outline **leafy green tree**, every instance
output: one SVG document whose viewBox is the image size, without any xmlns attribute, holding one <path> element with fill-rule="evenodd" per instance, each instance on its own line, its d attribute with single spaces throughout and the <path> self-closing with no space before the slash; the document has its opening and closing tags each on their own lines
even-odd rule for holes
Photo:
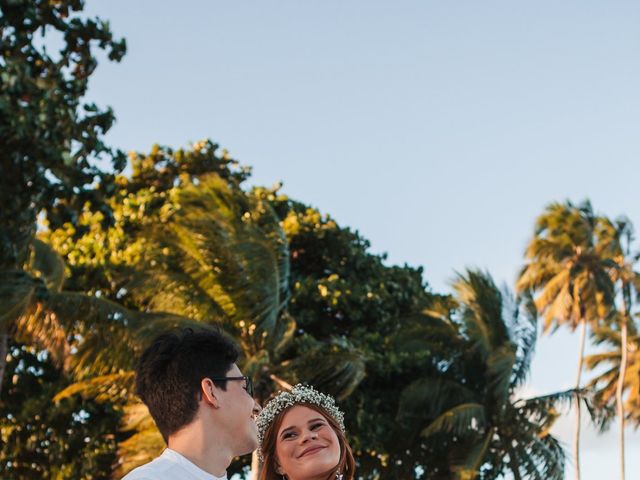
<svg viewBox="0 0 640 480">
<path fill-rule="evenodd" d="M 502 478 L 507 473 L 516 479 L 564 479 L 564 454 L 559 442 L 548 432 L 557 416 L 557 407 L 573 398 L 573 391 L 526 399 L 518 398 L 518 391 L 527 378 L 537 336 L 537 314 L 530 299 L 514 299 L 500 292 L 488 274 L 469 270 L 464 276 L 460 276 L 454 285 L 458 307 L 451 313 L 428 309 L 402 337 L 403 343 L 410 348 L 434 349 L 434 333 L 444 347 L 436 356 L 440 368 L 436 374 L 417 378 L 403 390 L 397 418 L 410 445 L 421 438 L 446 445 L 447 464 L 442 464 L 426 478 L 487 479 Z"/>
<path fill-rule="evenodd" d="M 256 377 L 259 396 L 264 399 L 278 386 L 304 380 L 338 396 L 347 412 L 348 427 L 357 456 L 359 474 L 366 478 L 408 478 L 420 471 L 425 478 L 449 478 L 452 465 L 459 465 L 462 446 L 477 446 L 476 438 L 456 436 L 442 430 L 407 445 L 408 433 L 396 426 L 403 423 L 400 392 L 418 378 L 438 378 L 483 391 L 487 373 L 475 354 L 459 355 L 472 350 L 466 337 L 438 324 L 420 325 L 422 337 L 414 335 L 415 313 L 427 308 L 450 316 L 458 305 L 448 297 L 431 294 L 422 277 L 422 270 L 404 266 L 386 266 L 384 257 L 370 254 L 368 241 L 328 217 L 273 190 L 257 188 L 247 193 L 241 187 L 249 172 L 210 142 L 199 142 L 186 151 L 154 147 L 149 155 L 132 155 L 132 177 L 115 176 L 113 193 L 104 199 L 114 221 L 105 223 L 104 213 L 85 206 L 73 222 L 46 223 L 41 244 L 50 244 L 65 260 L 54 271 L 66 270 L 65 290 L 46 289 L 41 312 L 57 322 L 62 335 L 67 386 L 53 398 L 57 402 L 92 402 L 116 414 L 104 419 L 117 441 L 118 475 L 151 458 L 164 445 L 144 407 L 133 394 L 133 365 L 141 350 L 157 332 L 170 326 L 206 323 L 219 323 L 241 343 L 245 358 L 244 370 Z M 248 471 L 245 459 L 234 464 L 229 473 Z M 34 274 L 45 279 L 53 275 L 34 273 L 43 263 L 32 258 Z M 399 340 L 412 331 L 412 349 Z M 434 390 L 422 406 L 440 395 Z M 552 409 L 538 426 L 555 416 Z M 540 412 L 552 402 L 539 404 Z M 82 310 L 83 319 L 71 314 Z"/>
<path fill-rule="evenodd" d="M 595 215 L 589 201 L 577 206 L 570 202 L 550 204 L 536 221 L 534 235 L 526 249 L 526 263 L 521 272 L 516 287 L 519 292 L 529 291 L 536 292 L 535 304 L 539 313 L 544 316 L 544 331 L 564 325 L 573 331 L 580 326 L 579 355 L 575 390 L 580 391 L 586 333 L 588 325 L 595 326 L 607 315 L 613 304 L 614 292 L 610 271 L 615 265 L 609 254 L 610 245 L 606 229 L 601 229 L 603 219 Z M 579 452 L 581 404 L 576 401 L 576 420 L 574 440 L 574 460 L 576 479 L 580 480 L 580 465 Z M 605 240 L 598 237 L 601 233 L 606 234 Z"/>
<path fill-rule="evenodd" d="M 118 188 L 109 202 L 114 213 L 115 223 L 105 228 L 98 212 L 84 211 L 76 225 L 68 224 L 48 233 L 47 238 L 64 256 L 71 270 L 70 286 L 86 287 L 92 295 L 126 306 L 103 311 L 107 316 L 126 308 L 130 311 L 163 312 L 176 323 L 207 323 L 220 325 L 238 340 L 244 355 L 243 369 L 256 379 L 258 396 L 265 400 L 279 384 L 293 383 L 322 359 L 326 367 L 305 379 L 326 390 L 330 384 L 339 396 L 349 394 L 362 378 L 364 365 L 361 355 L 346 339 L 318 339 L 300 332 L 294 319 L 285 309 L 290 294 L 289 281 L 290 258 L 288 240 L 270 203 L 271 192 L 260 190 L 245 192 L 239 187 L 246 174 L 211 142 L 199 142 L 189 151 L 154 148 L 150 155 L 133 157 L 133 174 L 131 178 L 117 177 Z M 79 394 L 90 397 L 108 390 L 107 385 L 118 385 L 113 398 L 104 395 L 105 400 L 122 405 L 124 412 L 124 430 L 133 434 L 119 445 L 122 472 L 152 457 L 163 445 L 144 408 L 131 393 L 132 362 L 144 345 L 133 340 L 105 354 L 97 345 L 83 350 L 94 354 L 74 356 L 73 361 L 79 382 L 60 393 L 58 398 Z M 168 324 L 154 320 L 146 330 L 160 332 Z M 132 314 L 123 312 L 119 315 L 126 321 Z M 104 319 L 94 319 L 98 325 L 109 324 Z M 125 327 L 117 334 L 128 339 Z M 240 462 L 230 472 L 244 466 Z"/>
<path fill-rule="evenodd" d="M 37 216 L 45 210 L 51 223 L 74 222 L 79 208 L 89 201 L 93 209 L 102 211 L 106 221 L 111 217 L 103 198 L 113 189 L 113 175 L 100 170 L 97 161 L 109 161 L 116 171 L 124 168 L 125 156 L 120 152 L 113 152 L 102 141 L 103 134 L 111 127 L 114 118 L 110 109 L 100 110 L 96 105 L 83 103 L 89 79 L 97 64 L 93 54 L 96 47 L 106 51 L 110 60 L 120 61 L 125 52 L 125 41 L 114 39 L 107 23 L 99 19 L 87 19 L 80 16 L 83 6 L 82 0 L 65 0 L 53 1 L 1 0 L 0 5 L 0 137 L 3 147 L 0 156 L 0 201 L 3 207 L 0 211 L 0 375 L 4 372 L 9 329 L 32 305 L 33 292 L 40 289 L 40 282 L 23 269 L 34 249 Z M 46 45 L 49 37 L 62 37 L 62 48 L 52 55 Z M 29 330 L 39 331 L 38 326 Z"/>
</svg>

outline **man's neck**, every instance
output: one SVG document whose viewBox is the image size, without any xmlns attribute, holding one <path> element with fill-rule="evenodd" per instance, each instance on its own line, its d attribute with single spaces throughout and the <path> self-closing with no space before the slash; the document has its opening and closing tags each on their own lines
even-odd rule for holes
<svg viewBox="0 0 640 480">
<path fill-rule="evenodd" d="M 214 435 L 207 434 L 199 423 L 192 423 L 169 437 L 168 442 L 168 447 L 186 458 L 201 469 L 217 477 L 225 477 L 226 470 L 234 457 L 227 445 L 221 445 L 216 439 Z"/>
</svg>

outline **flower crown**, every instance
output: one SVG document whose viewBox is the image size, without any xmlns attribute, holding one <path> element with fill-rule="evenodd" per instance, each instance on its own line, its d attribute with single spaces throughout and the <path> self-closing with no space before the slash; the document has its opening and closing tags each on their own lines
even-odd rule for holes
<svg viewBox="0 0 640 480">
<path fill-rule="evenodd" d="M 319 392 L 312 387 L 301 384 L 297 384 L 289 391 L 285 391 L 281 392 L 271 400 L 267 404 L 260 413 L 256 420 L 258 431 L 258 438 L 260 446 L 258 452 L 261 462 L 265 459 L 262 450 L 265 432 L 279 414 L 288 408 L 298 404 L 311 404 L 320 407 L 331 417 L 337 422 L 342 432 L 345 432 L 344 421 L 344 413 L 335 405 L 335 401 L 331 396 Z"/>
</svg>

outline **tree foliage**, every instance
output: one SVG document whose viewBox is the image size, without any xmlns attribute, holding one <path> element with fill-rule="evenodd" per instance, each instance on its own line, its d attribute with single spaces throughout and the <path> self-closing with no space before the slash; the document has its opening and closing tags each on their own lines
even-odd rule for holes
<svg viewBox="0 0 640 480">
<path fill-rule="evenodd" d="M 52 224 L 75 223 L 79 209 L 88 203 L 108 221 L 112 218 L 104 199 L 113 189 L 113 174 L 98 165 L 100 161 L 110 164 L 112 170 L 119 171 L 124 167 L 125 158 L 122 152 L 112 150 L 103 143 L 103 137 L 114 121 L 113 111 L 83 101 L 90 77 L 97 65 L 95 50 L 104 50 L 110 60 L 119 61 L 127 49 L 124 40 L 114 40 L 108 24 L 102 20 L 85 18 L 81 15 L 83 0 L 1 0 L 0 5 L 0 140 L 3 146 L 0 155 L 0 261 L 0 379 L 4 373 L 10 335 L 17 322 L 22 322 L 22 332 L 42 333 L 42 325 L 24 325 L 24 320 L 40 318 L 33 315 L 40 307 L 47 288 L 26 270 L 32 254 L 44 258 L 35 239 L 37 216 L 45 211 Z M 50 52 L 48 46 L 57 41 L 60 45 L 58 52 Z M 42 269 L 45 264 L 35 265 L 44 275 L 52 273 Z M 44 344 L 49 340 L 46 336 L 35 340 Z M 56 282 L 62 279 L 58 271 Z"/>
<path fill-rule="evenodd" d="M 79 16 L 84 4 L 81 0 L 46 1 L 4 0 L 0 4 L 1 57 L 0 62 L 0 136 L 2 143 L 0 189 L 3 208 L 0 214 L 0 269 L 19 267 L 25 259 L 35 229 L 36 217 L 44 208 L 56 222 L 74 219 L 74 212 L 88 201 L 108 215 L 100 198 L 112 188 L 112 175 L 103 171 L 95 162 L 99 159 L 109 160 L 117 171 L 124 167 L 124 155 L 110 150 L 101 139 L 115 120 L 111 109 L 101 110 L 94 104 L 83 103 L 89 79 L 96 67 L 95 48 L 105 50 L 110 60 L 120 61 L 126 49 L 124 40 L 115 40 L 107 23 L 99 19 L 89 19 Z M 46 47 L 49 39 L 61 39 L 62 46 L 55 54 Z"/>
<path fill-rule="evenodd" d="M 55 395 L 69 383 L 64 374 L 51 362 L 46 351 L 24 344 L 13 343 L 10 347 L 6 373 L 6 386 L 0 398 L 0 476 L 4 479 L 51 478 L 109 479 L 112 466 L 116 461 L 117 434 L 113 427 L 119 421 L 119 415 L 112 405 L 76 397 L 60 402 L 54 402 Z"/>
<path fill-rule="evenodd" d="M 265 398 L 275 389 L 273 377 L 292 382 L 304 379 L 341 397 L 347 395 L 363 379 L 364 363 L 362 354 L 343 336 L 316 337 L 300 328 L 286 307 L 291 294 L 289 241 L 272 204 L 274 193 L 263 190 L 244 192 L 239 186 L 247 173 L 210 142 L 200 142 L 187 151 L 156 148 L 148 155 L 133 155 L 134 168 L 132 178 L 118 177 L 116 190 L 108 202 L 114 214 L 114 224 L 105 226 L 100 215 L 87 207 L 74 225 L 69 222 L 43 236 L 65 257 L 70 277 L 66 285 L 68 289 L 85 288 L 100 308 L 90 321 L 77 321 L 70 325 L 74 337 L 81 337 L 69 362 L 78 381 L 59 396 L 79 394 L 90 396 L 109 390 L 101 383 L 129 382 L 132 363 L 153 333 L 167 328 L 167 322 L 184 325 L 196 322 L 219 324 L 240 342 L 244 355 L 244 370 L 255 377 L 260 397 Z M 147 458 L 161 448 L 160 436 L 143 421 L 138 429 L 132 424 L 139 421 L 137 401 L 123 385 L 109 401 L 121 406 L 125 414 L 124 430 L 130 430 L 133 436 L 120 444 L 123 470 L 136 464 L 127 460 L 143 445 L 149 445 Z M 117 347 L 105 353 L 92 342 L 120 338 Z M 146 312 L 147 322 L 137 321 L 135 311 Z M 135 328 L 131 331 L 137 322 L 146 326 L 143 330 Z M 325 369 L 316 369 L 320 360 L 325 364 Z M 101 333 L 87 332 L 87 328 L 97 329 Z"/>
<path fill-rule="evenodd" d="M 163 444 L 146 410 L 132 394 L 133 361 L 152 336 L 168 326 L 202 322 L 219 324 L 238 340 L 244 353 L 242 369 L 256 378 L 258 396 L 265 400 L 281 382 L 307 381 L 338 397 L 346 411 L 347 426 L 362 478 L 461 478 L 479 473 L 482 478 L 496 478 L 507 470 L 525 475 L 555 475 L 562 471 L 562 450 L 547 431 L 557 414 L 556 409 L 571 393 L 533 399 L 518 399 L 514 394 L 526 377 L 535 343 L 535 315 L 530 303 L 519 303 L 497 290 L 488 275 L 472 272 L 458 281 L 456 298 L 430 293 L 419 268 L 386 265 L 384 256 L 370 254 L 367 240 L 323 214 L 272 189 L 242 189 L 249 172 L 208 140 L 181 151 L 155 146 L 149 154 L 132 154 L 132 176 L 116 176 L 114 193 L 105 199 L 114 221 L 105 224 L 103 214 L 86 205 L 74 223 L 49 224 L 40 241 L 53 247 L 65 260 L 64 290 L 48 292 L 48 311 L 53 311 L 66 340 L 65 385 L 54 395 L 54 402 L 90 402 L 115 413 L 105 419 L 111 452 L 117 450 L 118 475 L 153 457 Z M 46 269 L 44 288 L 60 278 L 60 265 Z M 231 467 L 230 473 L 246 471 L 246 458 Z M 73 315 L 74 310 L 86 312 L 81 319 Z"/>
<path fill-rule="evenodd" d="M 164 444 L 145 408 L 133 394 L 133 367 L 140 352 L 156 334 L 172 326 L 218 324 L 237 340 L 243 350 L 242 369 L 255 379 L 259 400 L 266 400 L 281 384 L 304 381 L 338 397 L 344 407 L 351 442 L 357 457 L 358 475 L 366 479 L 447 478 L 496 478 L 508 471 L 517 478 L 561 478 L 563 451 L 548 431 L 557 414 L 556 407 L 576 392 L 519 400 L 515 394 L 526 378 L 535 343 L 535 316 L 528 299 L 514 300 L 500 292 L 486 273 L 469 272 L 457 282 L 455 298 L 430 292 L 421 268 L 388 265 L 385 256 L 371 254 L 368 240 L 320 212 L 273 189 L 245 187 L 250 172 L 209 140 L 182 149 L 154 146 L 148 154 L 130 154 L 131 175 L 121 175 L 126 157 L 104 145 L 103 137 L 115 120 L 111 110 L 84 103 L 88 81 L 97 64 L 94 52 L 104 50 L 110 60 L 119 61 L 125 53 L 125 41 L 114 39 L 107 22 L 82 17 L 82 0 L 0 0 L 0 137 L 2 141 L 0 195 L 4 207 L 0 212 L 0 363 L 8 368 L 2 372 L 0 471 L 2 478 L 110 478 L 152 458 Z M 531 253 L 557 262 L 540 262 L 526 280 L 534 288 L 558 274 L 577 279 L 566 293 L 562 284 L 546 297 L 571 296 L 608 291 L 588 282 L 593 261 L 582 237 L 552 236 L 559 224 L 548 223 L 538 227 L 547 233 Z M 234 462 L 229 474 L 247 472 L 247 458 Z M 14 337 L 6 353 L 7 331 Z M 573 305 L 564 317 L 575 319 Z M 36 235 L 39 214 L 42 230 Z"/>
</svg>

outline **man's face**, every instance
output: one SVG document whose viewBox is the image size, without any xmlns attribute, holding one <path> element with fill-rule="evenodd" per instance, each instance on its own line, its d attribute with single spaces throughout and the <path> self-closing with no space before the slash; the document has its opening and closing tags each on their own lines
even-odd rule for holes
<svg viewBox="0 0 640 480">
<path fill-rule="evenodd" d="M 248 394 L 244 380 L 227 380 L 226 385 L 226 391 L 218 390 L 218 398 L 220 405 L 220 423 L 224 428 L 235 455 L 243 455 L 253 451 L 258 447 L 257 430 L 255 418 L 261 409 L 252 397 Z M 241 370 L 234 363 L 230 370 L 226 373 L 225 377 L 233 377 L 242 376 Z"/>
</svg>

